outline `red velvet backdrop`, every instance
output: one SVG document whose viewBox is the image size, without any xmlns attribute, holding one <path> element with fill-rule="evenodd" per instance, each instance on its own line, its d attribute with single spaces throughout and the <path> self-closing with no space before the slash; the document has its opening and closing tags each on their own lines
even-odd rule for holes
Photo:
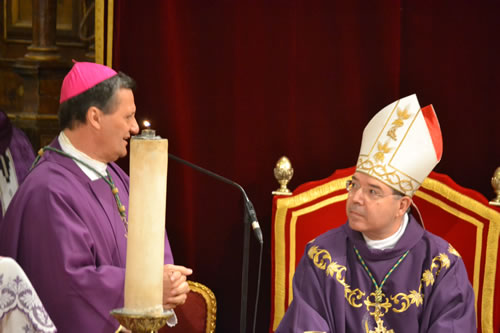
<svg viewBox="0 0 500 333">
<path fill-rule="evenodd" d="M 436 171 L 449 174 L 461 186 L 474 188 L 490 198 L 494 195 L 488 181 L 500 162 L 498 150 L 500 115 L 494 93 L 500 86 L 499 1 L 331 1 L 278 0 L 272 1 L 222 1 L 162 0 L 142 2 L 117 0 L 115 13 L 114 66 L 137 79 L 136 101 L 139 120 L 148 118 L 160 135 L 169 139 L 170 152 L 234 180 L 244 187 L 255 206 L 264 234 L 264 265 L 257 332 L 266 332 L 269 322 L 269 277 L 271 193 L 278 186 L 273 176 L 274 163 L 283 155 L 289 156 L 295 170 L 291 186 L 328 176 L 336 169 L 353 165 L 357 157 L 362 131 L 368 121 L 379 109 L 401 97 L 416 92 L 422 106 L 433 103 L 440 121 L 444 138 L 444 156 Z M 209 286 L 216 295 L 218 303 L 217 331 L 222 332 L 239 332 L 240 289 L 243 229 L 243 203 L 238 190 L 170 161 L 168 181 L 167 228 L 177 263 L 195 268 L 193 279 Z M 252 320 L 259 247 L 252 236 L 248 326 Z"/>
</svg>

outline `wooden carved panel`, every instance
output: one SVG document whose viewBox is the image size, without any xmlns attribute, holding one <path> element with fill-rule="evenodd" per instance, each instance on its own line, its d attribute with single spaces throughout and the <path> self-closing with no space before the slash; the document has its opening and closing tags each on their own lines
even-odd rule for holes
<svg viewBox="0 0 500 333">
<path fill-rule="evenodd" d="M 93 5 L 93 1 L 69 0 L 57 0 L 56 36 L 58 45 L 63 45 L 84 46 L 87 37 L 93 33 L 94 26 Z M 4 41 L 9 42 L 30 43 L 32 39 L 32 1 L 28 0 L 4 0 L 3 12 L 4 26 Z"/>
</svg>

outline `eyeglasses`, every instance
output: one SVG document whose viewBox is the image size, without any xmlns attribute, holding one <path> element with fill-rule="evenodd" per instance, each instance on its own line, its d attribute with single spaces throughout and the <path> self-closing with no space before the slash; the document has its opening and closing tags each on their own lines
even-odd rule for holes
<svg viewBox="0 0 500 333">
<path fill-rule="evenodd" d="M 350 195 L 355 193 L 362 188 L 362 192 L 367 199 L 371 201 L 375 201 L 391 195 L 397 195 L 396 193 L 384 194 L 382 190 L 375 187 L 371 188 L 363 188 L 358 182 L 354 181 L 352 179 L 346 181 L 346 188 Z"/>
</svg>

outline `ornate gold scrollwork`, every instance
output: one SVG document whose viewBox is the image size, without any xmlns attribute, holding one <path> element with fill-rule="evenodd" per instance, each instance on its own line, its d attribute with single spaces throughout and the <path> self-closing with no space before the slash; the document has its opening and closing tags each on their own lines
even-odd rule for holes
<svg viewBox="0 0 500 333">
<path fill-rule="evenodd" d="M 423 283 L 426 287 L 432 286 L 442 269 L 448 269 L 450 266 L 450 260 L 447 254 L 441 253 L 431 260 L 431 267 L 423 272 L 418 290 L 411 290 L 408 294 L 400 292 L 393 296 L 387 297 L 382 291 L 378 294 L 374 291 L 365 297 L 366 293 L 357 288 L 353 290 L 345 281 L 346 267 L 333 261 L 329 252 L 314 245 L 308 251 L 309 258 L 313 260 L 315 266 L 325 271 L 326 275 L 333 278 L 344 287 L 344 296 L 348 303 L 353 307 L 360 308 L 363 304 L 355 302 L 363 299 L 366 309 L 375 320 L 376 326 L 373 330 L 369 330 L 367 320 L 365 323 L 365 331 L 368 333 L 395 333 L 392 329 L 388 330 L 384 325 L 382 318 L 391 308 L 396 313 L 401 313 L 407 311 L 412 304 L 418 307 L 423 304 L 424 296 L 422 292 Z M 448 252 L 456 256 L 460 256 L 450 243 L 448 248 Z"/>
<path fill-rule="evenodd" d="M 437 269 L 436 274 L 435 272 L 436 277 L 438 276 L 442 268 L 449 268 L 450 264 L 450 262 L 449 258 L 446 254 L 442 253 L 440 254 L 432 260 L 431 269 L 432 272 L 435 269 Z"/>
<path fill-rule="evenodd" d="M 401 301 L 401 307 L 399 308 L 394 307 L 393 310 L 394 312 L 399 313 L 405 312 L 411 305 L 411 304 L 415 304 L 417 307 L 423 304 L 423 295 L 415 290 L 413 290 L 409 292 L 411 294 L 399 293 L 394 296 L 391 296 L 391 300 L 393 301 L 394 305 L 398 305 Z"/>
<path fill-rule="evenodd" d="M 352 290 L 349 285 L 345 283 L 345 275 L 342 274 L 347 270 L 345 266 L 337 264 L 336 262 L 332 262 L 331 256 L 327 250 L 319 250 L 317 246 L 311 246 L 308 252 L 308 256 L 312 259 L 315 265 L 319 268 L 326 271 L 327 276 L 334 278 L 344 287 L 344 295 L 349 304 L 354 307 L 358 308 L 363 305 L 356 303 L 356 300 L 360 300 L 365 294 L 365 293 L 358 289 Z M 326 261 L 330 262 L 327 265 Z"/>
<path fill-rule="evenodd" d="M 361 170 L 365 172 L 370 175 L 373 175 L 389 184 L 399 188 L 401 192 L 406 193 L 413 193 L 420 185 L 419 183 L 411 179 L 406 179 L 404 175 L 400 175 L 397 171 L 388 171 L 386 165 L 378 164 L 368 159 L 359 158 L 357 165 L 357 169 Z"/>
<path fill-rule="evenodd" d="M 356 303 L 356 300 L 362 300 L 360 299 L 366 294 L 359 289 L 351 290 L 349 286 L 346 283 L 347 288 L 345 290 L 345 297 L 349 304 L 354 307 L 357 308 L 361 307 L 363 305 L 360 303 Z"/>
<path fill-rule="evenodd" d="M 375 316 L 381 317 L 385 315 L 389 310 L 392 306 L 392 304 L 390 303 L 388 298 L 382 292 L 382 298 L 383 300 L 379 302 L 377 300 L 377 296 L 376 292 L 372 292 L 364 301 L 364 305 L 365 304 L 368 311 L 371 311 L 370 308 L 374 308 L 373 312 L 370 312 L 370 315 Z M 373 297 L 374 301 L 372 301 L 371 297 Z M 381 310 L 383 309 L 384 311 Z"/>
<path fill-rule="evenodd" d="M 404 125 L 404 121 L 410 118 L 410 114 L 409 114 L 407 109 L 402 110 L 398 108 L 397 113 L 398 118 L 392 122 L 393 127 L 392 128 L 388 130 L 387 135 L 388 136 L 395 141 L 397 141 L 396 130 Z"/>
<path fill-rule="evenodd" d="M 448 251 L 449 253 L 461 258 L 461 256 L 457 250 L 450 244 L 449 243 Z"/>
<path fill-rule="evenodd" d="M 325 261 L 331 262 L 331 257 L 328 251 L 324 250 L 320 250 L 316 252 L 314 256 L 314 264 L 319 268 L 323 270 L 327 267 L 327 262 Z"/>
<path fill-rule="evenodd" d="M 388 146 L 388 142 L 384 143 L 383 144 L 379 142 L 377 146 L 378 152 L 374 154 L 374 158 L 376 162 L 384 163 L 384 155 L 388 153 L 393 149 Z"/>
</svg>

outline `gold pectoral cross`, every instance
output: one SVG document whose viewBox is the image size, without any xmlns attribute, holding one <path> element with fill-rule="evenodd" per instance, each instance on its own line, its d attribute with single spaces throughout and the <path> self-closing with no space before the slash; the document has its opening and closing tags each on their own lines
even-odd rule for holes
<svg viewBox="0 0 500 333">
<path fill-rule="evenodd" d="M 375 310 L 372 314 L 374 318 L 376 323 L 376 328 L 375 326 L 374 330 L 370 330 L 368 326 L 368 320 L 365 321 L 365 333 L 394 333 L 394 330 L 390 329 L 389 330 L 384 326 L 384 322 L 381 318 L 384 314 L 380 311 L 380 307 L 378 303 Z"/>
</svg>

